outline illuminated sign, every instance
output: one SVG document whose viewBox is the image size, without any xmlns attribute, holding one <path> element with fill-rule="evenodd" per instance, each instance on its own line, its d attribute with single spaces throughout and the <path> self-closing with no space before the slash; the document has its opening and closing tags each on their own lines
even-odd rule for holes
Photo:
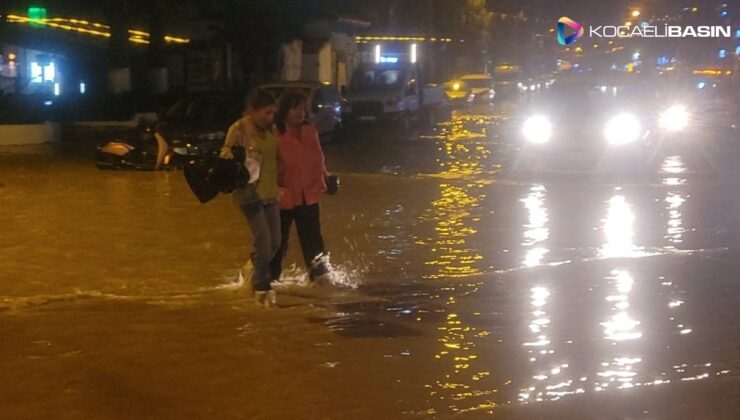
<svg viewBox="0 0 740 420">
<path fill-rule="evenodd" d="M 35 21 L 41 21 L 47 19 L 47 9 L 42 7 L 29 7 L 27 13 L 28 17 L 31 21 L 31 25 L 38 27 L 42 24 Z"/>
</svg>

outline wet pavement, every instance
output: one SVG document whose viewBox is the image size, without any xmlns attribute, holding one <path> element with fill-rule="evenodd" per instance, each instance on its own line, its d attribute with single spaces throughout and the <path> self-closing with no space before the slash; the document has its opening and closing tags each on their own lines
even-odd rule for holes
<svg viewBox="0 0 740 420">
<path fill-rule="evenodd" d="M 234 279 L 248 252 L 249 232 L 226 196 L 202 206 L 191 195 L 180 172 L 100 172 L 86 153 L 54 147 L 9 147 L 0 149 L 0 388 L 1 418 L 139 419 L 144 418 L 457 418 L 732 419 L 740 417 L 740 174 L 736 165 L 740 147 L 722 138 L 721 153 L 696 159 L 703 147 L 664 156 L 660 170 L 647 176 L 523 175 L 507 171 L 517 148 L 505 129 L 510 112 L 495 106 L 457 114 L 431 131 L 405 139 L 381 131 L 325 148 L 330 169 L 341 176 L 343 191 L 322 201 L 324 232 L 337 271 L 333 285 L 302 287 L 303 270 L 294 267 L 279 290 L 279 309 L 259 310 Z M 292 243 L 288 263 L 299 264 L 298 243 Z"/>
</svg>

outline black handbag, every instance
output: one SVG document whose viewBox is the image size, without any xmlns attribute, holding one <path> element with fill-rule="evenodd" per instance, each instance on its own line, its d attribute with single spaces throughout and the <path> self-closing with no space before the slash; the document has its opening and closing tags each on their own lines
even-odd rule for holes
<svg viewBox="0 0 740 420">
<path fill-rule="evenodd" d="M 189 160 L 184 163 L 183 171 L 188 185 L 201 203 L 209 202 L 220 193 L 232 193 L 235 189 L 245 187 L 249 181 L 249 174 L 244 166 L 245 154 L 244 148 L 240 146 L 234 146 L 231 151 L 235 159 L 221 159 L 216 152 Z"/>
<path fill-rule="evenodd" d="M 244 165 L 246 155 L 243 147 L 239 146 L 233 146 L 232 151 L 233 159 L 227 159 L 219 158 L 214 165 L 208 172 L 207 179 L 219 189 L 223 193 L 230 193 L 239 188 L 245 187 L 249 180 L 249 174 Z"/>
</svg>

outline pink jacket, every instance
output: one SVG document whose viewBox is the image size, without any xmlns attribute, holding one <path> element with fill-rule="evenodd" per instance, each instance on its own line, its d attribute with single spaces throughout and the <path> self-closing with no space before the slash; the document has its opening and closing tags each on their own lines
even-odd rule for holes
<svg viewBox="0 0 740 420">
<path fill-rule="evenodd" d="M 312 205 L 318 203 L 322 193 L 326 191 L 325 179 L 326 171 L 324 155 L 320 145 L 318 131 L 313 125 L 305 124 L 298 130 L 288 128 L 279 138 L 278 150 L 279 162 L 279 185 L 283 188 L 281 200 L 281 208 L 286 209 L 302 205 Z"/>
</svg>

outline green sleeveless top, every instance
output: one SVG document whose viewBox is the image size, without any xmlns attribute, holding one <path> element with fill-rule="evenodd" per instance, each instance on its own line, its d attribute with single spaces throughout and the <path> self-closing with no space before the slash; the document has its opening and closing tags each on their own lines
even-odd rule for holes
<svg viewBox="0 0 740 420">
<path fill-rule="evenodd" d="M 271 128 L 266 130 L 260 129 L 252 124 L 248 117 L 235 122 L 229 129 L 221 157 L 230 154 L 230 146 L 239 145 L 245 147 L 249 156 L 260 162 L 260 173 L 257 181 L 249 184 L 244 188 L 235 190 L 232 194 L 232 198 L 235 204 L 239 206 L 260 201 L 270 201 L 279 199 L 278 174 L 278 142 L 277 137 Z"/>
</svg>

